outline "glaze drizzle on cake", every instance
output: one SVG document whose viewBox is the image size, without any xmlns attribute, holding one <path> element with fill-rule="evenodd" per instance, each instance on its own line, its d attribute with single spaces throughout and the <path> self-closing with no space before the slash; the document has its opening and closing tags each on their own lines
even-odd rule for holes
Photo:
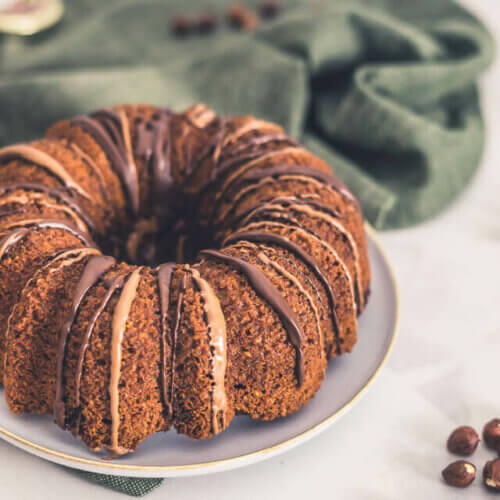
<svg viewBox="0 0 500 500">
<path fill-rule="evenodd" d="M 172 428 L 192 438 L 207 438 L 223 431 L 237 413 L 265 421 L 287 416 L 305 405 L 320 387 L 330 359 L 351 351 L 357 341 L 357 315 L 364 309 L 370 285 L 370 272 L 362 218 L 358 202 L 325 164 L 274 124 L 248 116 L 222 118 L 201 103 L 181 113 L 145 105 L 127 105 L 104 109 L 54 124 L 42 140 L 0 148 L 0 373 L 9 407 L 16 413 L 54 414 L 57 424 L 80 438 L 92 451 L 106 450 L 112 458 L 134 450 L 151 434 Z"/>
</svg>

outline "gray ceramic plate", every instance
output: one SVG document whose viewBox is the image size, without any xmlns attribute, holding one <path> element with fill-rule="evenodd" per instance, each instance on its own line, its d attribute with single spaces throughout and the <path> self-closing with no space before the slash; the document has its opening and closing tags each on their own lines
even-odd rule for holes
<svg viewBox="0 0 500 500">
<path fill-rule="evenodd" d="M 95 472 L 144 477 L 164 477 L 196 475 L 231 469 L 260 461 L 292 448 L 318 434 L 350 409 L 371 384 L 385 362 L 395 337 L 398 311 L 396 286 L 388 263 L 372 231 L 368 229 L 369 247 L 373 278 L 370 301 L 359 322 L 359 341 L 353 353 L 331 363 L 326 379 L 318 393 L 308 405 L 290 417 L 269 423 L 257 422 L 244 417 L 235 418 L 228 429 L 218 436 L 207 441 L 193 441 L 172 432 L 155 434 L 143 443 L 137 452 L 113 461 L 103 460 L 90 452 L 68 433 L 61 430 L 46 416 L 32 416 L 14 417 L 8 410 L 2 393 L 0 397 L 0 437 L 16 446 L 45 459 L 71 467 Z"/>
</svg>

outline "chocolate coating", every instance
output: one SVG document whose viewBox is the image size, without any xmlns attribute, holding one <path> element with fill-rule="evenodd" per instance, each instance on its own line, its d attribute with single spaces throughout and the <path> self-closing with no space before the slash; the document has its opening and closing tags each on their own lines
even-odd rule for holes
<svg viewBox="0 0 500 500">
<path fill-rule="evenodd" d="M 304 374 L 304 364 L 302 347 L 304 335 L 300 328 L 293 312 L 278 290 L 274 286 L 264 273 L 257 267 L 242 260 L 215 250 L 202 250 L 201 255 L 206 256 L 210 256 L 235 267 L 244 274 L 258 295 L 259 295 L 273 308 L 280 318 L 287 332 L 289 339 L 296 351 L 296 375 L 298 380 L 299 386 L 302 385 Z"/>
<path fill-rule="evenodd" d="M 59 346 L 57 358 L 57 366 L 56 393 L 54 407 L 54 413 L 57 423 L 60 427 L 65 428 L 65 414 L 63 374 L 66 347 L 70 333 L 80 306 L 88 291 L 95 285 L 102 275 L 115 265 L 115 259 L 111 257 L 99 255 L 90 258 L 86 265 L 79 281 L 76 286 L 70 311 L 68 318 L 62 325 L 59 339 Z"/>
</svg>

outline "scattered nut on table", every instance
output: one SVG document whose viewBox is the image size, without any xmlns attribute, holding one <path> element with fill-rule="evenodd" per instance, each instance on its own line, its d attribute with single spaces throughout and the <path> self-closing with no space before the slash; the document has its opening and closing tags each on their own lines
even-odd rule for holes
<svg viewBox="0 0 500 500">
<path fill-rule="evenodd" d="M 500 453 L 500 418 L 494 418 L 485 425 L 483 431 L 483 438 L 485 442 L 488 447 L 495 450 Z"/>
<path fill-rule="evenodd" d="M 500 460 L 498 458 L 494 460 L 488 461 L 484 467 L 483 472 L 483 478 L 485 486 L 489 489 L 495 491 L 500 492 Z"/>
<path fill-rule="evenodd" d="M 450 452 L 458 455 L 467 456 L 472 454 L 476 449 L 480 440 L 476 431 L 471 426 L 461 426 L 454 430 L 449 437 L 447 443 L 447 447 Z"/>
<path fill-rule="evenodd" d="M 463 460 L 459 460 L 448 465 L 442 472 L 442 476 L 446 483 L 451 486 L 462 488 L 469 486 L 474 480 L 476 476 L 476 467 L 471 463 Z"/>
</svg>

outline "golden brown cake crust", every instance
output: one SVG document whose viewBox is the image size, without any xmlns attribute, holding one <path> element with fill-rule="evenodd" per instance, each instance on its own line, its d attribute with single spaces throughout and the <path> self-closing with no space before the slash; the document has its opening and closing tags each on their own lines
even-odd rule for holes
<svg viewBox="0 0 500 500">
<path fill-rule="evenodd" d="M 107 450 L 112 457 L 135 450 L 148 435 L 173 428 L 193 439 L 206 438 L 223 431 L 237 413 L 267 421 L 294 413 L 313 397 L 324 379 L 328 360 L 352 350 L 357 340 L 357 317 L 366 305 L 371 280 L 362 217 L 358 202 L 332 173 L 329 166 L 286 135 L 280 126 L 251 117 L 222 117 L 201 104 L 182 112 L 140 104 L 108 108 L 53 124 L 44 139 L 0 149 L 0 369 L 8 405 L 14 413 L 28 412 L 54 414 L 57 424 L 73 433 L 94 451 Z"/>
</svg>

